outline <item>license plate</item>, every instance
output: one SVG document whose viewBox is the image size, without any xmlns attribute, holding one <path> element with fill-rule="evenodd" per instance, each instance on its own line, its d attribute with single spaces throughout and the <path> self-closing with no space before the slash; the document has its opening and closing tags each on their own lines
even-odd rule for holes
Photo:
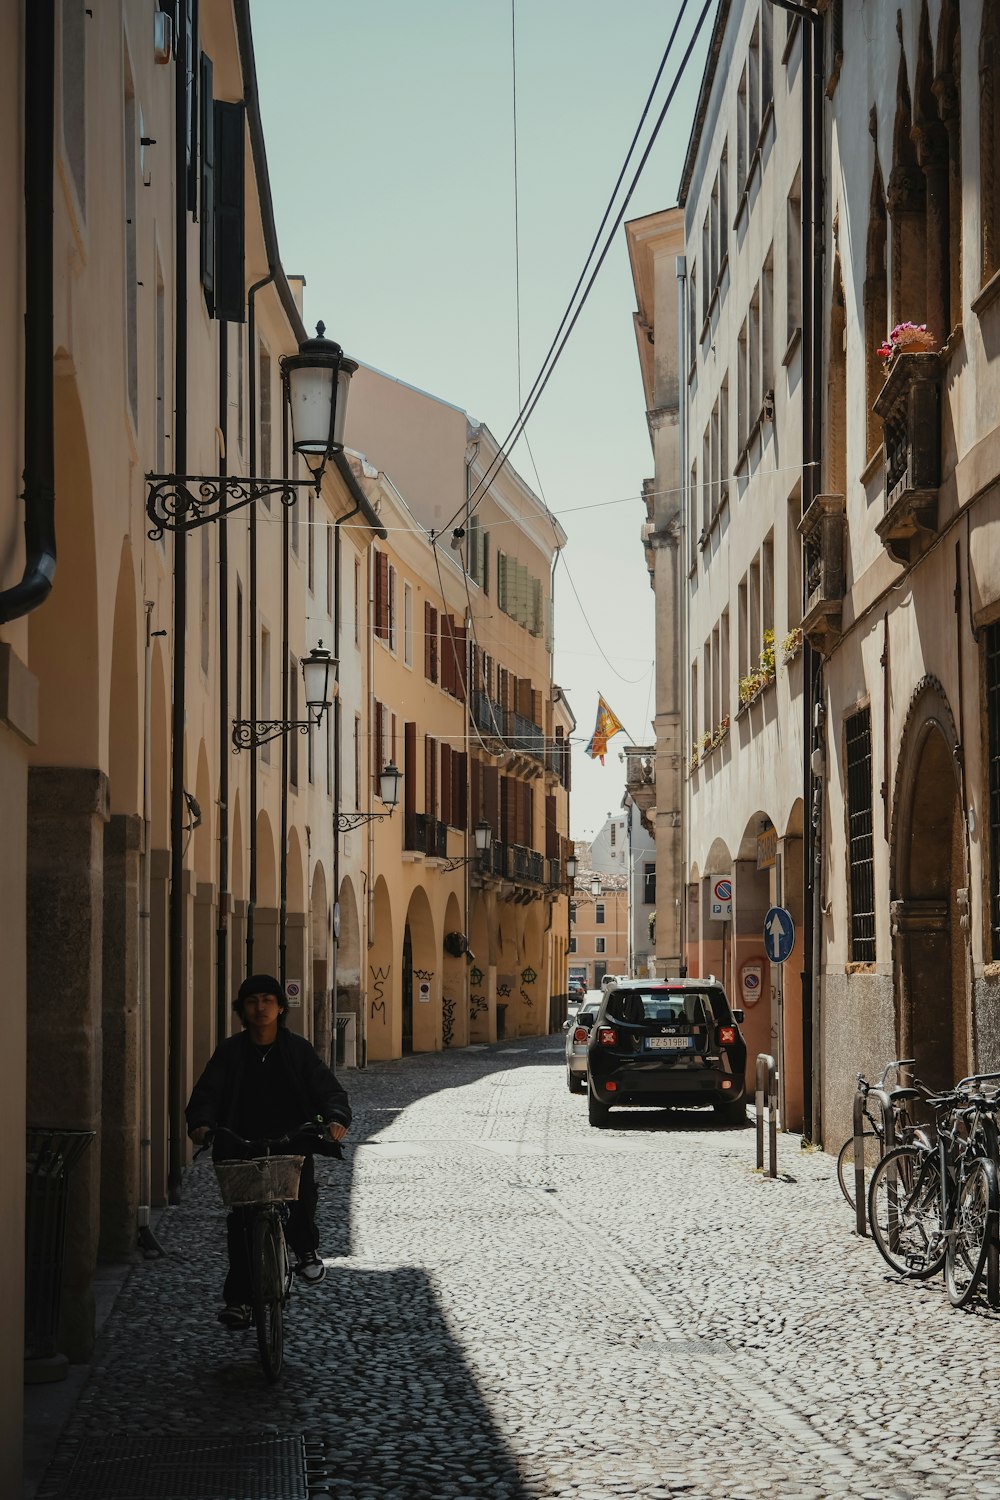
<svg viewBox="0 0 1000 1500">
<path fill-rule="evenodd" d="M 693 1045 L 694 1041 L 693 1037 L 667 1036 L 665 1037 L 648 1037 L 645 1044 L 649 1049 L 662 1050 L 689 1050 Z"/>
</svg>

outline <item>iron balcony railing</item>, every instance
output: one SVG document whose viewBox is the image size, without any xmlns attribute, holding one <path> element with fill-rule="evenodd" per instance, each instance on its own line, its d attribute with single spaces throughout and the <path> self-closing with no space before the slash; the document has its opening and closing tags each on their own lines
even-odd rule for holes
<svg viewBox="0 0 1000 1500">
<path fill-rule="evenodd" d="M 528 718 L 510 710 L 506 716 L 506 739 L 509 746 L 516 750 L 530 755 L 540 760 L 544 760 L 545 750 L 545 738 L 543 729 Z"/>
<path fill-rule="evenodd" d="M 471 711 L 474 724 L 481 733 L 503 738 L 504 726 L 504 715 L 501 706 L 481 691 L 474 691 L 471 695 Z"/>
<path fill-rule="evenodd" d="M 427 856 L 447 858 L 447 825 L 423 813 L 416 813 L 408 816 L 405 822 L 404 845 L 407 851 L 422 853 Z"/>
</svg>

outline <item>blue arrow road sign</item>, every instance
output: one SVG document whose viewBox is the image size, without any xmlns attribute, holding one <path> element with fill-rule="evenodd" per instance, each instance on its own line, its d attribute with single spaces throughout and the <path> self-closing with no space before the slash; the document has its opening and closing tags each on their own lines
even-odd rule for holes
<svg viewBox="0 0 1000 1500">
<path fill-rule="evenodd" d="M 767 912 L 764 922 L 763 932 L 765 947 L 771 964 L 780 964 L 785 962 L 794 948 L 795 932 L 793 921 L 788 911 L 780 907 L 772 907 Z"/>
</svg>

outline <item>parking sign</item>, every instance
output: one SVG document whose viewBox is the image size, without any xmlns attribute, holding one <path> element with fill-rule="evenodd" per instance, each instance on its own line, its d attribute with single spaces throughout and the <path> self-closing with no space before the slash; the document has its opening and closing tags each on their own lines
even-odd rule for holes
<svg viewBox="0 0 1000 1500">
<path fill-rule="evenodd" d="M 732 919 L 732 881 L 731 876 L 721 876 L 714 879 L 712 887 L 709 916 L 715 920 L 728 921 Z"/>
</svg>

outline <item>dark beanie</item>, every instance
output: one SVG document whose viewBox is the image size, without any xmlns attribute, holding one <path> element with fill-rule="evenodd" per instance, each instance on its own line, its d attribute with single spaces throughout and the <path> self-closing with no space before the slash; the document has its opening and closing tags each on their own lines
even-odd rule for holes
<svg viewBox="0 0 1000 1500">
<path fill-rule="evenodd" d="M 250 976 L 244 980 L 239 989 L 236 1000 L 237 1005 L 241 1005 L 245 999 L 252 995 L 258 994 L 273 995 L 278 999 L 283 1008 L 287 1002 L 283 988 L 277 979 L 273 976 L 265 974 L 259 974 Z"/>
</svg>

